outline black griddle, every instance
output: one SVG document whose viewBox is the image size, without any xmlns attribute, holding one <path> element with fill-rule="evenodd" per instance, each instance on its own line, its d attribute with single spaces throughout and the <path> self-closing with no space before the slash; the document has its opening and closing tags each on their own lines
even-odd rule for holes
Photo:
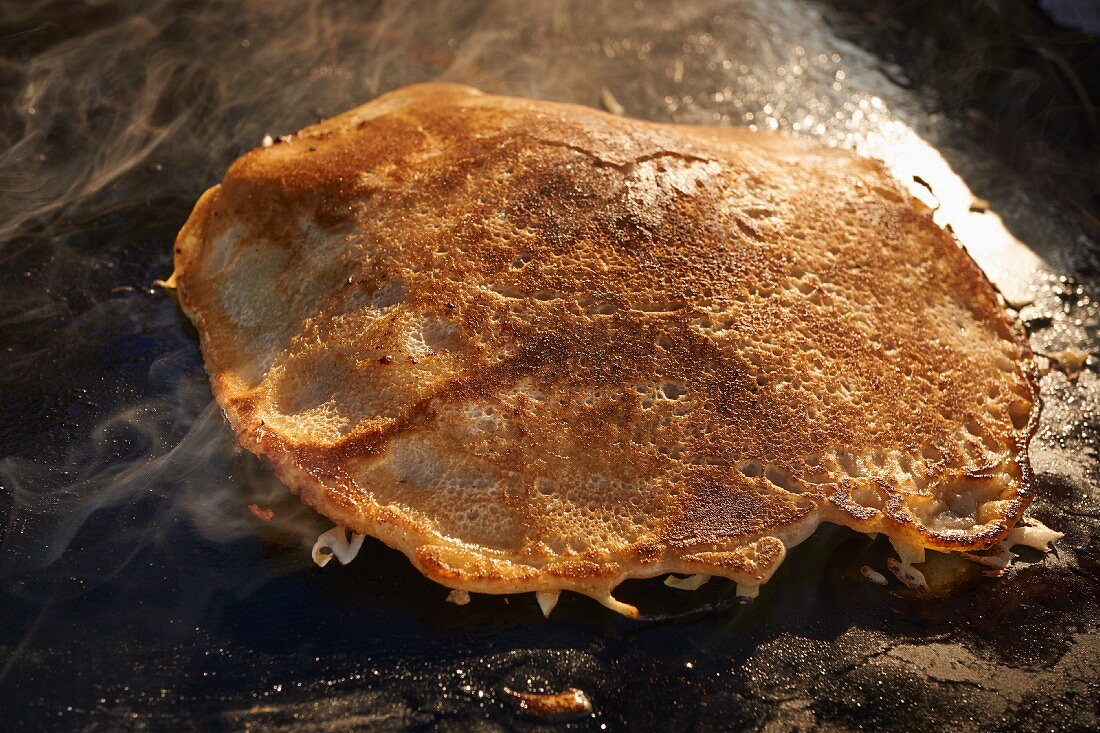
<svg viewBox="0 0 1100 733">
<path fill-rule="evenodd" d="M 444 602 L 447 590 L 422 578 L 400 554 L 370 540 L 351 566 L 313 567 L 308 546 L 329 524 L 306 510 L 248 454 L 241 452 L 212 402 L 194 331 L 156 279 L 169 276 L 171 243 L 198 195 L 243 151 L 405 84 L 436 79 L 469 83 L 489 91 L 599 105 L 604 88 L 634 117 L 690 123 L 737 124 L 787 130 L 894 159 L 898 175 L 916 182 L 1017 309 L 1038 352 L 1095 348 L 1100 314 L 1095 194 L 1080 187 L 1095 180 L 1096 149 L 1086 124 L 1035 135 L 1036 153 L 1022 157 L 994 107 L 936 87 L 947 75 L 918 77 L 937 41 L 878 6 L 781 2 L 202 3 L 140 2 L 5 4 L 0 10 L 0 515 L 0 730 L 810 730 L 1090 730 L 1100 724 L 1100 483 L 1095 359 L 1075 379 L 1054 368 L 1043 379 L 1044 418 L 1032 446 L 1038 496 L 1031 514 L 1067 535 L 1051 556 L 1027 550 L 1000 579 L 936 555 L 927 567 L 936 593 L 918 598 L 894 580 L 882 588 L 860 574 L 864 565 L 884 571 L 889 544 L 828 525 L 795 550 L 756 600 L 743 603 L 723 580 L 688 594 L 649 580 L 626 582 L 618 594 L 644 609 L 646 620 L 626 621 L 583 597 L 566 594 L 548 622 L 530 595 L 476 596 L 464 607 Z M 590 716 L 552 723 L 525 716 L 507 691 L 553 692 L 569 687 L 584 689 L 595 708 Z M 1023 21 L 1066 37 L 1030 5 Z M 1098 79 L 1074 79 L 1086 110 Z M 1095 39 L 1078 33 L 1073 59 L 1095 50 Z"/>
</svg>

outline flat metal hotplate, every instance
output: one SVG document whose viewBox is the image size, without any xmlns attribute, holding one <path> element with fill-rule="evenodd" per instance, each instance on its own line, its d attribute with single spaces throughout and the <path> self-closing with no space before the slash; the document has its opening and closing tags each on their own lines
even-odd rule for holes
<svg viewBox="0 0 1100 733">
<path fill-rule="evenodd" d="M 598 105 L 611 94 L 629 115 L 661 121 L 755 126 L 817 137 L 883 158 L 932 205 L 1016 306 L 1040 352 L 1096 348 L 1098 257 L 1085 210 L 992 153 L 981 116 L 945 114 L 936 94 L 850 39 L 874 38 L 881 29 L 855 14 L 801 2 L 515 2 L 190 3 L 186 2 L 12 4 L 0 9 L 0 510 L 5 529 L 0 554 L 0 728 L 73 730 L 356 729 L 531 730 L 552 725 L 526 716 L 507 691 L 584 690 L 593 713 L 554 725 L 585 729 L 834 729 L 911 730 L 1096 728 L 1100 686 L 1100 476 L 1096 467 L 1098 374 L 1088 366 L 1074 378 L 1055 368 L 1043 377 L 1044 419 L 1032 446 L 1039 494 L 1031 513 L 1066 536 L 1051 556 L 1026 551 L 1000 579 L 939 555 L 927 565 L 935 593 L 917 598 L 896 581 L 882 588 L 860 575 L 864 564 L 884 572 L 887 544 L 830 526 L 794 550 L 755 602 L 740 602 L 730 584 L 714 580 L 693 594 L 664 587 L 659 580 L 627 583 L 619 593 L 649 614 L 644 621 L 626 621 L 585 598 L 566 595 L 550 620 L 543 620 L 532 596 L 476 597 L 465 607 L 444 602 L 447 590 L 422 578 L 401 555 L 370 540 L 352 565 L 316 568 L 307 549 L 327 523 L 305 510 L 253 458 L 239 451 L 211 399 L 195 335 L 171 297 L 151 284 L 171 273 L 170 245 L 196 198 L 244 150 L 411 82 L 454 80 L 496 92 Z"/>
</svg>

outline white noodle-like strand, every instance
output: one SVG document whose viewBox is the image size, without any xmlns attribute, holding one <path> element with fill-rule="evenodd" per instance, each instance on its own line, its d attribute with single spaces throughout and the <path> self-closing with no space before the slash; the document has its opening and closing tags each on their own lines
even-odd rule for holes
<svg viewBox="0 0 1100 733">
<path fill-rule="evenodd" d="M 736 583 L 736 595 L 741 598 L 752 599 L 758 597 L 760 590 L 760 584 L 740 583 Z"/>
<path fill-rule="evenodd" d="M 890 542 L 901 559 L 888 558 L 887 567 L 903 584 L 914 589 L 927 589 L 928 585 L 925 577 L 922 572 L 913 567 L 914 564 L 924 563 L 925 559 L 925 548 L 921 546 L 902 541 L 891 537 Z"/>
<path fill-rule="evenodd" d="M 882 574 L 867 565 L 861 567 L 861 574 L 868 580 L 876 585 L 885 586 L 888 582 L 886 577 Z"/>
<path fill-rule="evenodd" d="M 1063 538 L 1065 534 L 1051 529 L 1033 518 L 1028 518 L 1008 532 L 1003 543 L 1008 546 L 1024 545 L 1045 552 L 1052 551 L 1051 543 Z"/>
<path fill-rule="evenodd" d="M 600 604 L 629 618 L 634 619 L 640 618 L 640 613 L 636 607 L 619 601 L 613 597 L 609 592 L 608 594 L 600 596 L 593 596 Z"/>
<path fill-rule="evenodd" d="M 550 614 L 558 603 L 560 596 L 560 591 L 554 590 L 541 590 L 535 592 L 536 599 L 544 617 L 548 618 Z"/>
<path fill-rule="evenodd" d="M 696 574 L 681 578 L 674 575 L 670 575 L 664 579 L 664 585 L 681 590 L 690 591 L 695 591 L 710 580 L 711 576 L 702 574 Z"/>
<path fill-rule="evenodd" d="M 361 548 L 365 538 L 363 534 L 352 533 L 349 541 L 347 531 L 344 527 L 338 525 L 319 536 L 312 549 L 311 555 L 313 560 L 318 566 L 323 567 L 334 557 L 343 565 L 350 563 L 356 556 Z"/>
<path fill-rule="evenodd" d="M 1052 552 L 1051 543 L 1065 537 L 1063 533 L 1050 529 L 1037 520 L 1029 517 L 1024 519 L 1021 524 L 1011 529 L 1006 535 L 1004 539 L 993 548 L 998 553 L 990 555 L 980 555 L 972 553 L 962 553 L 964 557 L 974 562 L 994 568 L 999 571 L 1004 569 L 1015 559 L 1016 555 L 1013 551 L 1014 546 L 1026 546 L 1044 552 Z"/>
</svg>

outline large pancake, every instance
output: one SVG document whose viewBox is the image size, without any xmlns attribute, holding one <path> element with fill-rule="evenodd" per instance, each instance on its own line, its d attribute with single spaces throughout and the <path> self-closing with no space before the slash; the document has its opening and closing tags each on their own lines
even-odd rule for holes
<svg viewBox="0 0 1100 733">
<path fill-rule="evenodd" d="M 422 85 L 402 89 L 240 158 L 200 200 L 176 242 L 174 279 L 182 306 L 197 326 L 213 390 L 241 444 L 264 459 L 291 489 L 334 522 L 397 547 L 428 577 L 453 588 L 490 593 L 575 590 L 625 612 L 610 591 L 624 579 L 676 572 L 732 577 L 746 594 L 770 577 L 786 552 L 824 520 L 891 537 L 909 560 L 919 561 L 923 548 L 972 551 L 990 547 L 1020 518 L 1032 495 L 1027 445 L 1035 423 L 1037 391 L 1031 351 L 975 262 L 892 179 L 881 164 L 800 139 L 733 128 L 673 126 L 625 119 L 577 106 L 485 95 L 460 85 Z"/>
</svg>

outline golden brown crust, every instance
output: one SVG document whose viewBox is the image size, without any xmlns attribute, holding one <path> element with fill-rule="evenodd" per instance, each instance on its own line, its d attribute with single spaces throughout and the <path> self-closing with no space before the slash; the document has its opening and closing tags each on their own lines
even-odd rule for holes
<svg viewBox="0 0 1100 733">
<path fill-rule="evenodd" d="M 770 576 L 788 548 L 824 519 L 933 549 L 970 550 L 991 546 L 1019 518 L 1032 497 L 1027 445 L 1036 422 L 1037 381 L 1027 340 L 1003 312 L 998 295 L 969 256 L 900 190 L 880 164 L 790 137 L 730 129 L 662 125 L 619 118 L 582 107 L 491 96 L 457 85 L 408 86 L 299 133 L 291 141 L 247 153 L 199 202 L 177 241 L 175 279 L 182 306 L 198 327 L 213 389 L 242 445 L 261 456 L 304 501 L 343 526 L 375 536 L 406 553 L 423 573 L 447 586 L 485 592 L 568 589 L 603 597 L 622 579 L 671 572 L 708 573 L 758 585 Z"/>
<path fill-rule="evenodd" d="M 520 711 L 532 717 L 550 721 L 562 721 L 587 715 L 592 712 L 592 705 L 583 691 L 575 688 L 569 688 L 557 693 L 539 693 L 519 692 L 504 688 L 504 693 L 513 699 Z"/>
</svg>

